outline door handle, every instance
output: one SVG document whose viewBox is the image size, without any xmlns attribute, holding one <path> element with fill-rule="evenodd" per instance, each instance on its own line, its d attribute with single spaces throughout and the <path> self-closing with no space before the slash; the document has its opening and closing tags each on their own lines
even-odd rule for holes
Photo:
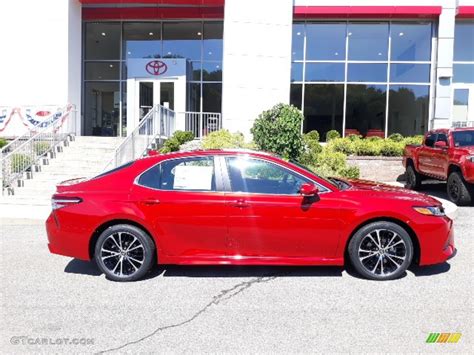
<svg viewBox="0 0 474 355">
<path fill-rule="evenodd" d="M 155 205 L 160 203 L 160 200 L 156 199 L 145 199 L 147 200 L 142 200 L 141 203 L 148 206 Z"/>
<path fill-rule="evenodd" d="M 250 204 L 243 199 L 239 199 L 230 203 L 230 204 L 232 207 L 241 208 L 245 208 L 250 207 Z"/>
</svg>

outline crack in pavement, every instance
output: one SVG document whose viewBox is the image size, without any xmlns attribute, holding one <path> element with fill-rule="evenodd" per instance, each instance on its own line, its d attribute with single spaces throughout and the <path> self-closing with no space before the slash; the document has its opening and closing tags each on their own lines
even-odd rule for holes
<svg viewBox="0 0 474 355">
<path fill-rule="evenodd" d="M 120 350 L 131 345 L 137 344 L 163 331 L 173 328 L 177 328 L 192 322 L 207 311 L 210 308 L 228 300 L 236 296 L 252 286 L 252 285 L 271 281 L 278 277 L 275 275 L 264 275 L 253 279 L 239 283 L 228 289 L 221 290 L 219 294 L 213 297 L 212 301 L 211 301 L 193 315 L 187 319 L 178 323 L 156 328 L 154 331 L 136 340 L 128 342 L 120 346 L 97 352 L 96 354 L 103 354 L 109 352 Z"/>
</svg>

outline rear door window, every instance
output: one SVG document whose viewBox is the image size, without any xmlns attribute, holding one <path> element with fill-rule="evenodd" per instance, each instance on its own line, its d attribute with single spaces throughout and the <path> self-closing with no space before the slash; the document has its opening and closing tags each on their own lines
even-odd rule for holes
<svg viewBox="0 0 474 355">
<path fill-rule="evenodd" d="M 214 157 L 192 157 L 190 158 L 176 159 L 165 161 L 148 170 L 142 174 L 138 181 L 139 185 L 161 190 L 182 191 L 216 191 L 216 183 L 214 161 Z"/>
</svg>

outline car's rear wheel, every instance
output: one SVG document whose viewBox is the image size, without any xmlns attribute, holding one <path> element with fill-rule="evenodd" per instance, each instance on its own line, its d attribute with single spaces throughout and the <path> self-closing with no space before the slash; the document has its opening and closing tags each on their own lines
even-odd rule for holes
<svg viewBox="0 0 474 355">
<path fill-rule="evenodd" d="M 447 183 L 447 193 L 451 201 L 457 205 L 462 206 L 469 205 L 472 201 L 472 187 L 463 178 L 461 173 L 454 171 L 449 175 Z"/>
<path fill-rule="evenodd" d="M 388 280 L 395 279 L 403 275 L 408 267 L 411 263 L 413 256 L 413 244 L 409 235 L 406 230 L 397 224 L 390 222 L 381 221 L 369 224 L 359 229 L 354 235 L 349 244 L 348 252 L 351 263 L 358 273 L 365 278 L 375 280 Z"/>
<path fill-rule="evenodd" d="M 97 264 L 103 273 L 110 279 L 117 281 L 134 281 L 143 277 L 150 269 L 154 261 L 155 249 L 153 242 L 148 234 L 139 228 L 131 225 L 121 224 L 107 228 L 99 237 L 96 244 L 94 256 Z"/>
<path fill-rule="evenodd" d="M 415 170 L 414 166 L 410 164 L 406 167 L 406 171 L 405 176 L 406 174 L 406 183 L 405 187 L 412 190 L 418 190 L 421 188 L 422 182 L 422 176 Z"/>
</svg>

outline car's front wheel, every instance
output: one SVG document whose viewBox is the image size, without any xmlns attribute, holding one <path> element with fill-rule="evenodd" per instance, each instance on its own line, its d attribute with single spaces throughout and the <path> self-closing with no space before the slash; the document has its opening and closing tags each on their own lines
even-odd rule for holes
<svg viewBox="0 0 474 355">
<path fill-rule="evenodd" d="M 408 267 L 411 263 L 413 256 L 413 244 L 409 235 L 406 230 L 397 224 L 390 222 L 381 221 L 368 224 L 359 229 L 354 235 L 349 243 L 348 252 L 351 263 L 358 273 L 365 278 L 375 280 L 388 280 L 395 279 L 403 275 Z"/>
<path fill-rule="evenodd" d="M 103 273 L 110 279 L 117 281 L 134 281 L 143 277 L 150 269 L 154 261 L 155 247 L 153 242 L 148 234 L 139 228 L 131 225 L 123 224 L 119 224 L 108 228 L 100 234 L 96 244 L 94 256 L 97 264 Z"/>
</svg>

